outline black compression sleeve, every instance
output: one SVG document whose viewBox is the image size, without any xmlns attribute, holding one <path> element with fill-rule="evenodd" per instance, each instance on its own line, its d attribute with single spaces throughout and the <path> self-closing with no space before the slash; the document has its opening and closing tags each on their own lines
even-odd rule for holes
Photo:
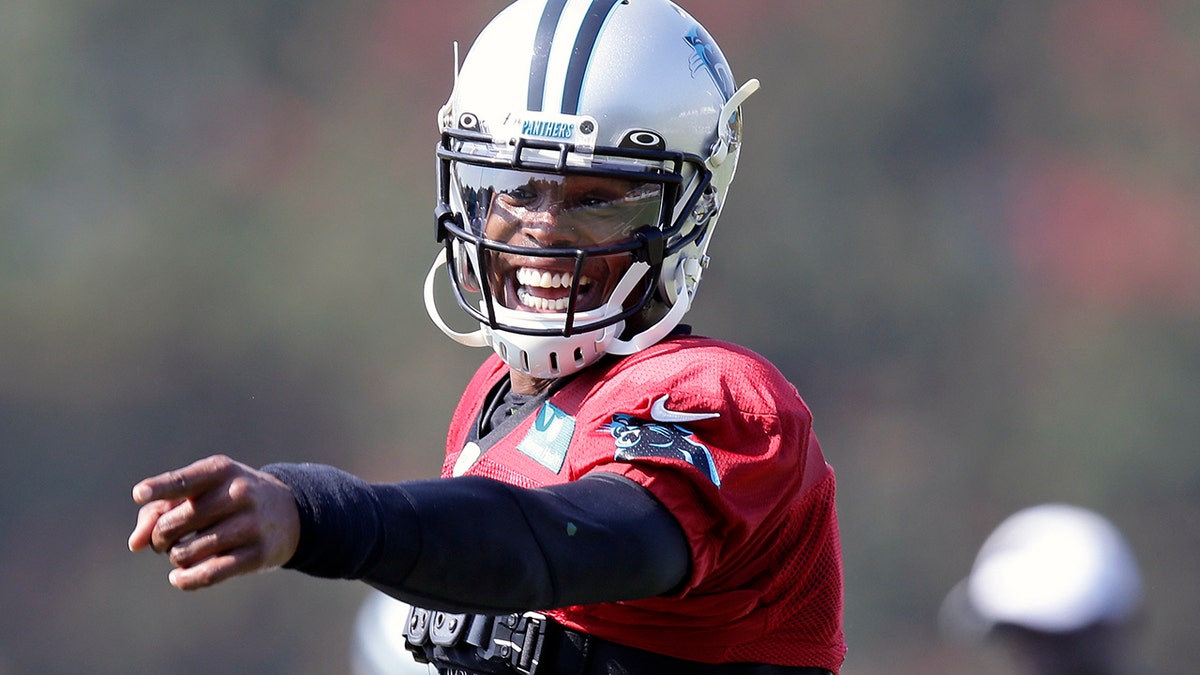
<svg viewBox="0 0 1200 675">
<path fill-rule="evenodd" d="M 291 486 L 301 509 L 302 544 L 288 566 L 315 575 L 361 579 L 401 599 L 434 609 L 495 613 L 652 596 L 667 592 L 685 580 L 690 555 L 682 529 L 672 515 L 642 486 L 613 474 L 597 474 L 559 486 L 526 490 L 479 476 L 375 486 L 328 467 L 276 465 L 267 468 Z"/>
<path fill-rule="evenodd" d="M 415 512 L 405 500 L 394 495 L 385 503 L 380 501 L 379 490 L 362 479 L 330 466 L 315 464 L 273 464 L 262 468 L 289 485 L 296 500 L 301 521 L 301 534 L 297 551 L 284 567 L 299 570 L 318 577 L 355 579 L 372 569 L 385 557 L 398 574 L 405 574 L 412 567 L 419 549 Z M 389 539 L 387 525 L 396 533 Z"/>
</svg>

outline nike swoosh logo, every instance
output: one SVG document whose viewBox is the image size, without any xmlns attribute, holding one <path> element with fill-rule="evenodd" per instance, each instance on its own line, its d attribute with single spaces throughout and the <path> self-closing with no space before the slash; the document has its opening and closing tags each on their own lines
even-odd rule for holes
<svg viewBox="0 0 1200 675">
<path fill-rule="evenodd" d="M 700 413 L 691 413 L 671 410 L 665 407 L 670 395 L 664 395 L 653 402 L 650 413 L 651 417 L 653 421 L 666 424 L 673 423 L 682 423 L 691 422 L 715 418 L 720 416 L 718 412 Z"/>
</svg>

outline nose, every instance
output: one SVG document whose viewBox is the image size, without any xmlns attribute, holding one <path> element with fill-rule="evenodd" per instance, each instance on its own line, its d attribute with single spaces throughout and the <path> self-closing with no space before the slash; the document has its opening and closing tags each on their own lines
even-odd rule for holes
<svg viewBox="0 0 1200 675">
<path fill-rule="evenodd" d="M 520 217 L 520 221 L 523 232 L 541 246 L 549 248 L 568 246 L 577 242 L 578 234 L 573 227 L 560 227 L 561 204 L 546 200 L 524 210 Z"/>
</svg>

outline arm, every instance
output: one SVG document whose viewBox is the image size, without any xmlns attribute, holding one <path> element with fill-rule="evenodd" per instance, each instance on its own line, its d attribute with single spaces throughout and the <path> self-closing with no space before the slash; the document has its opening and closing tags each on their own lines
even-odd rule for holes
<svg viewBox="0 0 1200 675">
<path fill-rule="evenodd" d="M 296 555 L 286 566 L 319 576 L 360 579 L 396 597 L 431 608 L 491 613 L 652 596 L 668 592 L 684 580 L 689 568 L 689 553 L 682 530 L 670 513 L 641 486 L 625 478 L 603 473 L 561 485 L 529 491 L 478 476 L 377 486 L 330 467 L 307 465 L 275 465 L 265 468 L 291 486 L 301 511 L 302 534 Z"/>
<path fill-rule="evenodd" d="M 616 475 L 601 474 L 551 488 L 525 490 L 480 477 L 374 485 L 330 467 L 311 465 L 273 465 L 260 472 L 219 455 L 146 480 L 134 487 L 134 500 L 143 505 L 128 547 L 167 553 L 173 566 L 169 582 L 184 590 L 206 587 L 237 575 L 284 565 L 318 576 L 361 579 L 407 601 L 453 611 L 499 612 L 649 596 L 668 592 L 684 580 L 689 568 L 689 552 L 682 530 L 671 514 L 640 485 Z"/>
</svg>

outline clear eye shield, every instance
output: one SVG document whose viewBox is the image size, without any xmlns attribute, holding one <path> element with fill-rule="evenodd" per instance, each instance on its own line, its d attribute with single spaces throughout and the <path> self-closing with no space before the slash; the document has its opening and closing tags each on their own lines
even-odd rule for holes
<svg viewBox="0 0 1200 675">
<path fill-rule="evenodd" d="M 536 232 L 541 246 L 553 248 L 588 248 L 629 241 L 637 230 L 646 227 L 657 227 L 662 218 L 663 185 L 655 181 L 639 181 L 610 177 L 547 174 L 459 163 L 454 168 L 466 229 L 474 236 L 510 244 L 514 232 L 522 227 Z"/>
</svg>

